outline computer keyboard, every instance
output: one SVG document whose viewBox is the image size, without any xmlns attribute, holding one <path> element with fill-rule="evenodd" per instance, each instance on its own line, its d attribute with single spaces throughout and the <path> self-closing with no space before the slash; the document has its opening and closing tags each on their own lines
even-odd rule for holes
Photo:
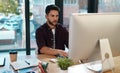
<svg viewBox="0 0 120 73">
<path fill-rule="evenodd" d="M 88 69 L 94 71 L 98 73 L 101 73 L 102 71 L 102 64 L 100 63 L 88 63 L 86 64 L 85 64 Z"/>
</svg>

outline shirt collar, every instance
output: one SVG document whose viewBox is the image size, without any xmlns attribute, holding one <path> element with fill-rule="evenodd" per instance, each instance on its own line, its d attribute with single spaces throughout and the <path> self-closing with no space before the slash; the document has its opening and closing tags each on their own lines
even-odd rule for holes
<svg viewBox="0 0 120 73">
<path fill-rule="evenodd" d="M 49 30 L 51 30 L 51 28 L 47 25 L 49 24 L 45 23 L 46 28 Z M 56 27 L 56 30 L 57 28 L 59 24 L 59 22 Z"/>
<path fill-rule="evenodd" d="M 47 29 L 47 30 L 51 30 L 51 29 L 46 22 L 45 25 Z"/>
</svg>

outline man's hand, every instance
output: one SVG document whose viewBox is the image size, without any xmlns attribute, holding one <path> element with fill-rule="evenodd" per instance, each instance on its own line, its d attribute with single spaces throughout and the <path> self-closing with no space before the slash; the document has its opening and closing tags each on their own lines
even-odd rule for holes
<svg viewBox="0 0 120 73">
<path fill-rule="evenodd" d="M 58 50 L 58 54 L 61 56 L 66 57 L 68 57 L 68 53 L 62 50 Z"/>
</svg>

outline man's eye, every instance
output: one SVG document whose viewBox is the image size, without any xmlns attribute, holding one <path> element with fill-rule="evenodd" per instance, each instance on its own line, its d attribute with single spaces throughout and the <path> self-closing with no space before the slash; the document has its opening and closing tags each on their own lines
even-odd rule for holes
<svg viewBox="0 0 120 73">
<path fill-rule="evenodd" d="M 51 16 L 54 17 L 54 15 Z"/>
</svg>

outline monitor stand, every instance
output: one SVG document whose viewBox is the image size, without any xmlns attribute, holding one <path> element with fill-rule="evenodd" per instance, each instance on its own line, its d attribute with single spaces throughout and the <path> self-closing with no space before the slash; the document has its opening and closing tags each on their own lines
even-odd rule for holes
<svg viewBox="0 0 120 73">
<path fill-rule="evenodd" d="M 110 46 L 109 40 L 107 39 L 100 39 L 99 41 L 100 43 L 100 47 L 102 60 L 102 71 L 104 72 L 110 70 L 112 70 L 112 72 L 114 67 L 115 67 L 113 58 Z"/>
</svg>

